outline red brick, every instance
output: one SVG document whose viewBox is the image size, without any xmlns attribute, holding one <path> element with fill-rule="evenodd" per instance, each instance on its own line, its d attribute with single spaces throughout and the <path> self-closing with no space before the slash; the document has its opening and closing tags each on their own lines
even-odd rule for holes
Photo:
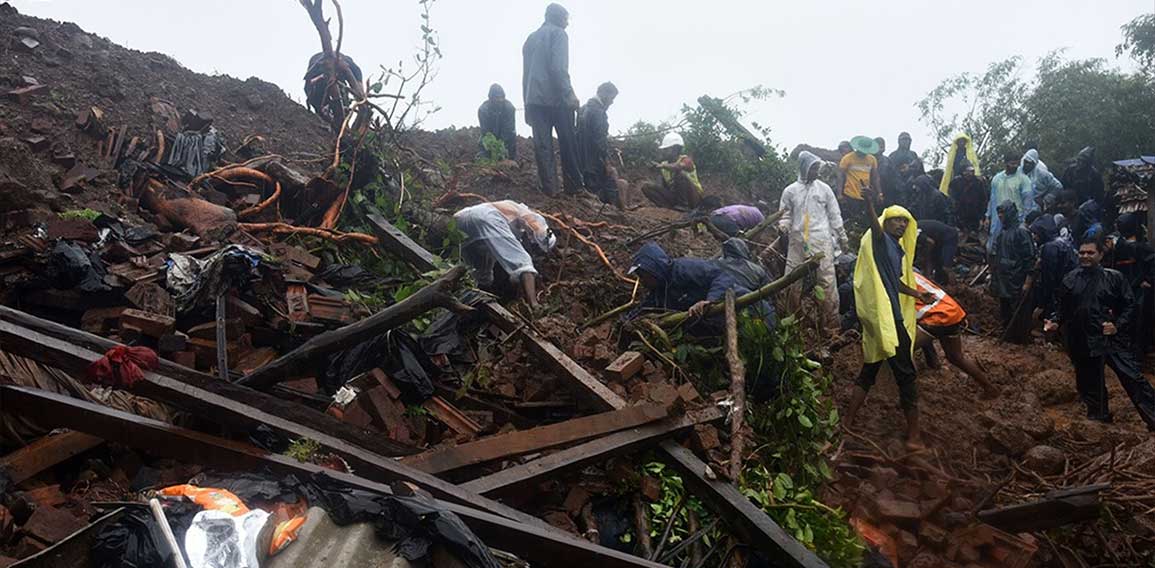
<svg viewBox="0 0 1155 568">
<path fill-rule="evenodd" d="M 84 527 L 85 523 L 68 513 L 50 506 L 38 506 L 26 523 L 21 528 L 22 532 L 42 542 L 49 544 L 54 544 Z"/>
<path fill-rule="evenodd" d="M 172 332 L 176 320 L 172 317 L 143 311 L 135 309 L 126 309 L 121 315 L 121 321 L 122 325 L 128 325 L 140 330 L 146 335 L 157 338 Z"/>
<path fill-rule="evenodd" d="M 627 351 L 612 362 L 605 368 L 605 373 L 609 379 L 616 381 L 625 381 L 632 377 L 641 371 L 645 362 L 645 357 L 640 353 L 632 351 Z"/>
<path fill-rule="evenodd" d="M 656 502 L 660 500 L 661 496 L 661 484 L 659 480 L 647 475 L 641 477 L 640 491 L 643 497 L 652 502 Z"/>
</svg>

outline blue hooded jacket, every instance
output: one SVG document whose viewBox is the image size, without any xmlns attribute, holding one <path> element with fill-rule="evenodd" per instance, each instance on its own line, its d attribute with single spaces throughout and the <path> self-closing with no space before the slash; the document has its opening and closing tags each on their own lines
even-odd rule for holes
<svg viewBox="0 0 1155 568">
<path fill-rule="evenodd" d="M 769 283 L 770 279 L 763 267 L 753 261 L 746 242 L 738 238 L 731 238 L 722 243 L 723 258 L 717 262 L 722 272 L 714 279 L 707 297 L 708 301 L 718 301 L 723 299 L 727 290 L 733 289 L 737 297 L 754 291 Z M 773 329 L 775 321 L 775 312 L 772 304 L 765 299 L 748 308 L 757 311 L 763 318 L 768 328 Z"/>
<path fill-rule="evenodd" d="M 707 260 L 692 258 L 671 259 L 660 245 L 649 241 L 634 254 L 634 266 L 654 276 L 659 286 L 652 291 L 643 303 L 642 308 L 655 308 L 679 311 L 685 311 L 699 301 L 706 300 L 714 281 L 723 272 L 717 263 Z"/>
</svg>

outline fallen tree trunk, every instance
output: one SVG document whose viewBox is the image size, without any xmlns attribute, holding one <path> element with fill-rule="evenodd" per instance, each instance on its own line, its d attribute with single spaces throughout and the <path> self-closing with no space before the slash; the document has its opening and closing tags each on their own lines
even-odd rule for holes
<svg viewBox="0 0 1155 568">
<path fill-rule="evenodd" d="M 784 215 L 784 211 L 780 209 L 765 218 L 759 225 L 744 233 L 743 238 L 751 240 L 759 235 L 768 228 L 774 225 Z"/>
<path fill-rule="evenodd" d="M 456 266 L 436 281 L 420 290 L 416 293 L 368 318 L 336 330 L 325 333 L 311 339 L 298 348 L 261 367 L 240 380 L 238 384 L 264 390 L 285 380 L 291 380 L 313 370 L 320 358 L 335 352 L 353 347 L 371 339 L 388 330 L 398 327 L 435 308 L 445 308 L 460 312 L 473 310 L 460 303 L 449 293 L 465 270 L 463 266 Z"/>
<path fill-rule="evenodd" d="M 802 278 L 808 273 L 816 269 L 824 255 L 821 253 L 812 256 L 788 274 L 754 291 L 737 298 L 735 305 L 736 309 L 742 309 L 757 302 L 768 298 Z M 658 326 L 666 328 L 678 326 L 689 318 L 688 312 L 678 312 L 663 316 L 657 320 Z M 702 317 L 709 317 L 722 314 L 724 310 L 724 302 L 714 302 L 707 307 Z"/>
</svg>

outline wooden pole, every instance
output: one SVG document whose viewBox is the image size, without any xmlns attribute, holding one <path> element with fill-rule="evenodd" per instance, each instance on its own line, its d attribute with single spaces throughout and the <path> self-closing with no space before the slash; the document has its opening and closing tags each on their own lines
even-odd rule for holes
<svg viewBox="0 0 1155 568">
<path fill-rule="evenodd" d="M 216 318 L 215 322 L 218 377 L 223 381 L 229 381 L 229 370 L 227 349 L 226 308 L 227 291 L 223 291 L 216 297 Z"/>
<path fill-rule="evenodd" d="M 323 356 L 352 347 L 378 336 L 388 330 L 398 327 L 431 310 L 439 307 L 467 313 L 473 309 L 458 302 L 448 292 L 464 273 L 464 267 L 459 265 L 431 284 L 423 288 L 413 295 L 365 319 L 336 330 L 325 333 L 311 339 L 301 346 L 254 371 L 240 380 L 238 384 L 258 389 L 266 389 L 283 381 L 294 379 L 307 372 L 315 371 L 315 366 Z"/>
<path fill-rule="evenodd" d="M 771 296 L 804 277 L 809 272 L 816 269 L 824 255 L 823 253 L 818 253 L 797 266 L 793 271 L 757 290 L 744 295 L 736 299 L 735 305 L 736 309 L 741 309 Z M 689 318 L 688 312 L 678 312 L 661 317 L 656 321 L 659 326 L 668 328 L 678 326 Z M 715 302 L 707 307 L 702 317 L 709 317 L 723 314 L 724 307 L 722 302 Z"/>
<path fill-rule="evenodd" d="M 726 339 L 726 357 L 731 376 L 731 398 L 733 402 L 731 420 L 731 450 L 729 466 L 731 480 L 735 483 L 739 482 L 742 469 L 744 448 L 742 431 L 744 424 L 745 402 L 745 369 L 738 346 L 737 318 L 735 304 L 735 295 L 733 290 L 728 290 L 725 295 Z"/>
</svg>

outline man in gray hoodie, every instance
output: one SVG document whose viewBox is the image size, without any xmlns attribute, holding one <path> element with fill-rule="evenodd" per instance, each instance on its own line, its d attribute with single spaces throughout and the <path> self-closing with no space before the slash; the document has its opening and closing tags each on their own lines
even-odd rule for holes
<svg viewBox="0 0 1155 568">
<path fill-rule="evenodd" d="M 550 195 L 557 194 L 556 164 L 553 151 L 553 131 L 557 132 L 566 194 L 578 194 L 584 185 L 577 153 L 575 131 L 575 113 L 581 104 L 573 89 L 568 69 L 568 36 L 565 30 L 568 24 L 568 11 L 555 2 L 547 7 L 544 24 L 528 37 L 523 47 L 523 92 L 526 122 L 532 127 L 535 159 L 543 192 Z"/>
</svg>

